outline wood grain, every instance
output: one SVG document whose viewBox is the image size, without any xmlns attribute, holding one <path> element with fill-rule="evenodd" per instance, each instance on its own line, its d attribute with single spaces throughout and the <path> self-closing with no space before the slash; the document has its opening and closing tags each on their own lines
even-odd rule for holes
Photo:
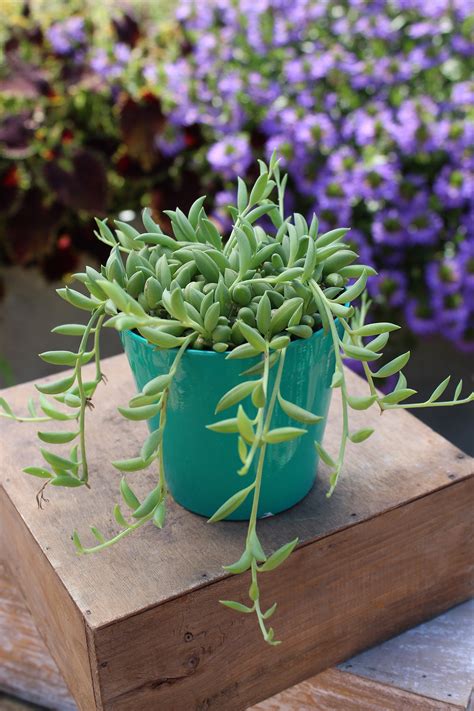
<svg viewBox="0 0 474 711">
<path fill-rule="evenodd" d="M 23 699 L 39 704 L 47 702 L 50 708 L 62 711 L 75 711 L 77 708 L 56 665 L 52 659 L 46 646 L 40 636 L 24 600 L 5 565 L 0 563 L 0 688 L 13 695 L 20 695 Z M 7 702 L 3 700 L 0 704 L 0 709 Z"/>
<path fill-rule="evenodd" d="M 5 521 L 3 537 L 13 542 L 7 550 L 39 627 L 83 710 L 103 707 L 112 711 L 147 709 L 180 701 L 185 709 L 241 709 L 466 598 L 472 589 L 469 507 L 472 502 L 472 461 L 407 413 L 355 413 L 353 427 L 377 425 L 377 433 L 365 444 L 351 447 L 341 485 L 329 502 L 325 497 L 327 471 L 322 467 L 315 488 L 301 504 L 286 513 L 260 522 L 261 540 L 269 551 L 298 535 L 302 546 L 279 573 L 269 576 L 264 589 L 267 602 L 281 601 L 274 625 L 286 643 L 275 649 L 265 649 L 256 633 L 254 619 L 243 618 L 218 606 L 217 599 L 243 595 L 247 581 L 224 576 L 221 565 L 239 557 L 246 527 L 236 522 L 208 526 L 203 519 L 171 504 L 167 527 L 161 532 L 150 526 L 100 555 L 77 559 L 69 538 L 73 525 L 83 533 L 91 522 L 109 534 L 114 528 L 111 512 L 120 479 L 109 460 L 135 454 L 145 430 L 119 417 L 116 406 L 127 401 L 134 388 L 123 356 L 108 360 L 104 368 L 110 383 L 90 418 L 89 434 L 93 491 L 52 491 L 47 512 L 38 510 L 33 498 L 38 483 L 20 474 L 21 467 L 38 461 L 36 441 L 25 426 L 2 422 L 2 517 Z M 341 403 L 334 397 L 325 445 L 331 450 L 337 445 Z M 6 393 L 16 409 L 24 405 L 31 387 L 21 386 Z M 349 373 L 349 380 L 353 394 L 363 393 L 361 380 Z M 30 585 L 32 577 L 41 594 L 39 603 Z M 140 493 L 150 482 L 135 485 Z"/>
<path fill-rule="evenodd" d="M 348 673 L 331 669 L 276 696 L 253 707 L 248 711 L 461 711 L 465 711 L 467 707 L 443 702 L 433 699 Z"/>
<path fill-rule="evenodd" d="M 366 651 L 342 664 L 340 668 L 358 676 L 362 676 L 447 703 L 456 704 L 463 708 L 467 708 L 474 683 L 474 600 L 471 600 L 428 622 L 418 626 L 376 647 Z"/>
<path fill-rule="evenodd" d="M 469 701 L 468 689 L 473 680 L 472 629 L 472 612 L 474 601 L 469 601 L 428 622 L 402 634 L 349 660 L 341 667 L 350 669 L 351 673 L 333 669 L 321 673 L 253 707 L 249 711 L 394 711 L 403 708 L 418 710 L 467 709 Z M 71 711 L 76 708 L 55 665 L 39 636 L 37 630 L 18 590 L 4 566 L 0 566 L 2 584 L 0 600 L 0 687 L 57 711 Z M 8 698 L 0 693 L 0 711 L 32 711 L 41 708 Z M 444 698 L 449 699 L 449 704 L 438 702 Z M 388 677 L 392 680 L 390 684 L 385 683 Z"/>
</svg>

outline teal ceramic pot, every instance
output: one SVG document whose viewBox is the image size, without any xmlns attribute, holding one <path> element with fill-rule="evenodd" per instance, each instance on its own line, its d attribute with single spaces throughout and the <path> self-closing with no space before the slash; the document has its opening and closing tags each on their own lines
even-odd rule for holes
<svg viewBox="0 0 474 711">
<path fill-rule="evenodd" d="M 223 434 L 210 431 L 205 425 L 236 415 L 236 407 L 214 415 L 216 403 L 232 387 L 242 381 L 240 374 L 256 360 L 226 360 L 225 354 L 190 349 L 185 352 L 170 389 L 166 430 L 163 439 L 165 472 L 168 487 L 175 501 L 190 511 L 209 517 L 233 494 L 253 480 L 254 469 L 243 478 L 236 473 L 241 465 L 237 451 L 237 434 Z M 308 428 L 308 434 L 295 440 L 267 447 L 258 515 L 276 514 L 291 507 L 303 498 L 314 484 L 318 461 L 314 440 L 322 441 L 326 419 Z M 331 337 L 318 330 L 310 339 L 291 342 L 287 351 L 281 387 L 283 397 L 319 415 L 327 416 L 332 391 L 330 385 L 335 366 L 335 356 Z M 120 335 L 139 391 L 155 376 L 168 371 L 177 351 L 172 350 L 158 350 L 139 335 L 128 331 Z M 248 520 L 253 497 L 249 498 L 230 516 L 230 520 Z M 272 428 L 298 424 L 287 417 L 277 405 L 272 420 Z M 250 416 L 255 411 L 249 397 L 245 402 L 246 410 Z M 158 417 L 149 421 L 149 429 L 157 429 Z M 270 389 L 275 375 L 275 367 L 271 370 Z"/>
</svg>

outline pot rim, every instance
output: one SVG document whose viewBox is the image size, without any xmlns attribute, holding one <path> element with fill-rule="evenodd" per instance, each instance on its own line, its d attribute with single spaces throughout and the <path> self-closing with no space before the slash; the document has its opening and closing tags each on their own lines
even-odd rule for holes
<svg viewBox="0 0 474 711">
<path fill-rule="evenodd" d="M 302 338 L 296 340 L 290 341 L 288 348 L 292 347 L 302 347 L 314 338 L 323 337 L 330 334 L 324 334 L 324 330 L 322 327 L 314 332 L 312 336 L 306 339 Z M 210 356 L 225 357 L 232 351 L 225 351 L 221 353 L 211 350 L 203 350 L 188 348 L 187 347 L 186 352 L 192 355 L 208 357 Z M 177 348 L 164 349 L 160 349 L 152 344 L 144 337 L 130 330 L 127 330 L 122 333 L 127 334 L 137 341 L 142 343 L 146 346 L 155 350 L 177 351 Z M 335 320 L 336 324 L 340 321 L 336 318 Z"/>
</svg>

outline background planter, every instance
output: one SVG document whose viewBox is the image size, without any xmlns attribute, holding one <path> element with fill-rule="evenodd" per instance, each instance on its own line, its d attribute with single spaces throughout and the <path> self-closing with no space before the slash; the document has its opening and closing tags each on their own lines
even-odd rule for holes
<svg viewBox="0 0 474 711">
<path fill-rule="evenodd" d="M 206 429 L 206 425 L 234 415 L 236 407 L 214 415 L 215 406 L 224 393 L 242 380 L 241 373 L 253 364 L 255 360 L 227 361 L 225 355 L 209 351 L 187 350 L 182 360 L 170 390 L 167 424 L 164 437 L 164 457 L 167 481 L 173 498 L 188 510 L 210 517 L 224 501 L 252 478 L 252 470 L 244 480 L 236 473 L 241 465 L 237 452 L 237 434 L 219 434 Z M 318 460 L 313 439 L 322 440 L 325 425 L 324 421 L 308 428 L 308 434 L 296 440 L 273 446 L 267 450 L 258 515 L 275 514 L 292 506 L 307 494 L 314 482 Z M 335 365 L 334 351 L 331 337 L 319 331 L 309 339 L 292 342 L 288 348 L 282 382 L 281 392 L 283 397 L 315 413 L 326 417 L 331 397 L 330 385 Z M 142 337 L 127 331 L 121 337 L 139 391 L 156 374 L 167 372 L 175 355 L 175 351 L 159 351 Z M 272 419 L 272 428 L 295 424 L 277 407 Z M 246 520 L 250 513 L 252 497 L 228 518 L 235 520 Z M 150 428 L 156 428 L 159 421 L 155 418 L 149 421 Z M 270 388 L 276 375 L 272 369 L 270 380 Z"/>
</svg>

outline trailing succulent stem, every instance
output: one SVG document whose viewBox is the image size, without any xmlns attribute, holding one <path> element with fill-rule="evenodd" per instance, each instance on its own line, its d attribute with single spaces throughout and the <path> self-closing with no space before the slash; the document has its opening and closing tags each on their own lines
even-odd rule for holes
<svg viewBox="0 0 474 711">
<path fill-rule="evenodd" d="M 268 165 L 259 160 L 260 174 L 250 189 L 238 178 L 237 205 L 228 207 L 233 226 L 226 242 L 205 211 L 203 197 L 195 201 L 186 216 L 181 210 L 167 211 L 173 234 L 165 234 L 146 209 L 143 214 L 144 232 L 120 220 L 113 227 L 98 219 L 96 237 L 111 248 L 107 262 L 98 271 L 90 267 L 74 276 L 87 293 L 66 287 L 57 291 L 71 305 L 90 313 L 87 324 L 69 324 L 52 329 L 58 334 L 80 339 L 77 350 L 50 351 L 40 355 L 46 362 L 71 369 L 54 381 L 38 385 L 40 403 L 28 402 L 28 416 L 16 415 L 6 400 L 0 397 L 0 417 L 42 425 L 53 420 L 71 425 L 69 430 L 37 432 L 41 443 L 73 447 L 59 454 L 41 446 L 43 465 L 26 467 L 24 472 L 43 479 L 43 486 L 89 487 L 89 471 L 86 447 L 86 419 L 98 386 L 104 380 L 100 363 L 100 335 L 103 327 L 135 331 L 158 350 L 171 350 L 174 355 L 169 372 L 155 376 L 120 412 L 126 419 L 146 421 L 159 416 L 159 423 L 132 458 L 112 462 L 123 475 L 120 486 L 121 501 L 129 510 L 127 517 L 117 503 L 113 514 L 120 530 L 109 540 L 94 525 L 90 529 L 98 544 L 85 548 L 76 531 L 73 536 L 78 552 L 89 553 L 105 549 L 150 521 L 160 528 L 164 525 L 167 488 L 162 452 L 171 386 L 187 349 L 212 350 L 230 359 L 252 359 L 252 365 L 243 372 L 243 380 L 228 391 L 217 404 L 216 413 L 233 408 L 232 416 L 208 426 L 217 433 L 236 435 L 241 466 L 238 472 L 246 486 L 233 494 L 211 517 L 210 522 L 224 520 L 249 498 L 253 497 L 244 550 L 239 561 L 225 567 L 229 573 L 250 572 L 249 605 L 234 601 L 221 601 L 225 606 L 244 613 L 255 613 L 265 641 L 277 644 L 268 621 L 277 605 L 262 611 L 258 576 L 279 567 L 296 547 L 297 538 L 267 556 L 256 533 L 267 447 L 304 436 L 322 417 L 282 398 L 280 388 L 286 353 L 292 341 L 308 338 L 321 328 L 333 342 L 336 366 L 330 387 L 340 390 L 342 405 L 342 436 L 335 458 L 317 441 L 317 452 L 330 471 L 328 496 L 333 492 L 342 470 L 348 444 L 364 442 L 374 431 L 370 428 L 351 430 L 350 410 L 365 410 L 374 405 L 384 410 L 449 406 L 473 401 L 474 393 L 461 398 L 462 381 L 456 386 L 453 399 L 441 399 L 450 381 L 447 377 L 425 402 L 410 402 L 415 391 L 408 387 L 403 371 L 410 357 L 409 351 L 386 363 L 382 354 L 397 324 L 369 322 L 365 283 L 376 272 L 370 266 L 357 263 L 358 255 L 345 244 L 347 227 L 320 233 L 316 215 L 309 224 L 301 213 L 285 216 L 284 199 L 287 176 L 281 175 L 278 160 L 273 155 Z M 346 358 L 361 362 L 367 383 L 367 394 L 361 397 L 350 394 L 343 364 Z M 150 491 L 141 502 L 126 480 L 127 473 L 149 469 L 154 464 L 158 473 Z M 301 426 L 270 427 L 276 407 Z M 398 374 L 398 381 L 391 393 L 383 394 L 376 389 L 377 382 Z M 96 364 L 94 378 L 87 382 L 83 366 L 92 361 Z"/>
</svg>

